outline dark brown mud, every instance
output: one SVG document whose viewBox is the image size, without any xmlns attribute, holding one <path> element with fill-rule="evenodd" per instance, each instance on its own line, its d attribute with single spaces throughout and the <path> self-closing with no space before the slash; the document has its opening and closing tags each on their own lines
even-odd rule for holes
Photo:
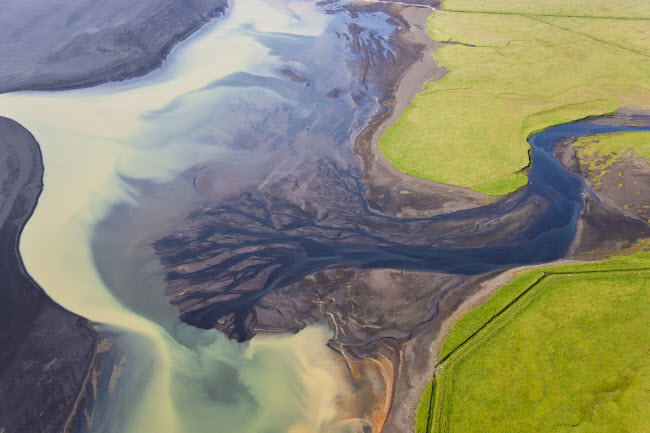
<svg viewBox="0 0 650 433">
<path fill-rule="evenodd" d="M 167 271 L 167 293 L 172 303 L 178 306 L 182 321 L 201 328 L 218 328 L 233 338 L 247 340 L 255 335 L 261 313 L 267 321 L 285 322 L 285 330 L 296 330 L 300 323 L 297 316 L 303 307 L 298 299 L 267 310 L 258 302 L 275 291 L 298 282 L 307 275 L 322 269 L 358 268 L 438 269 L 447 273 L 476 274 L 498 267 L 499 260 L 510 260 L 507 251 L 509 242 L 518 245 L 529 233 L 531 224 L 549 207 L 542 197 L 532 197 L 524 203 L 514 200 L 504 208 L 483 209 L 481 213 L 456 214 L 432 219 L 396 219 L 373 213 L 367 206 L 359 173 L 354 170 L 344 170 L 331 160 L 322 160 L 311 178 L 305 181 L 289 176 L 275 183 L 269 183 L 264 190 L 250 190 L 237 197 L 218 203 L 210 203 L 192 213 L 178 230 L 153 244 Z M 493 256 L 484 257 L 480 246 L 496 245 Z M 306 309 L 311 309 L 315 301 L 308 296 Z M 541 248 L 530 252 L 535 256 L 545 250 Z"/>
<path fill-rule="evenodd" d="M 373 97 L 368 88 L 377 87 L 384 96 L 384 109 L 355 142 L 362 170 L 344 162 L 345 157 L 321 157 L 303 170 L 288 170 L 280 177 L 266 179 L 260 187 L 238 187 L 235 171 L 229 193 L 217 191 L 217 180 L 225 173 L 210 169 L 210 164 L 186 174 L 205 201 L 194 206 L 194 211 L 153 244 L 167 272 L 167 294 L 185 322 L 204 328 L 218 328 L 235 339 L 247 340 L 259 332 L 297 332 L 309 323 L 327 321 L 336 332 L 330 344 L 347 364 L 358 397 L 349 411 L 372 422 L 373 431 L 408 432 L 417 401 L 432 370 L 431 356 L 433 343 L 443 324 L 468 298 L 483 290 L 481 281 L 501 271 L 486 272 L 514 261 L 508 245 L 518 246 L 555 227 L 548 221 L 531 228 L 553 204 L 547 196 L 517 194 L 475 213 L 468 210 L 489 202 L 486 196 L 459 188 L 438 185 L 402 174 L 385 161 L 376 147 L 380 134 L 392 123 L 426 80 L 440 77 L 445 72 L 434 65 L 429 53 L 434 47 L 423 26 L 429 9 L 398 5 L 357 3 L 345 7 L 351 16 L 369 11 L 388 11 L 399 28 L 391 43 L 353 23 L 339 36 L 356 55 L 349 65 L 360 79 L 362 91 L 331 87 L 321 93 L 331 99 Z M 92 425 L 94 400 L 101 397 L 96 390 L 110 387 L 111 370 L 119 360 L 119 353 L 102 349 L 88 352 L 93 364 L 80 397 L 75 397 L 78 410 L 73 429 L 86 432 Z M 566 248 L 553 237 L 538 240 L 522 257 L 533 262 L 560 257 Z M 290 85 L 302 89 L 318 85 L 313 77 L 287 67 L 279 71 Z M 588 204 L 583 220 L 596 230 L 618 221 L 604 217 L 597 202 L 593 212 Z M 259 128 L 259 136 L 237 135 L 234 144 L 250 151 L 268 139 L 269 128 Z M 329 140 L 333 127 L 325 121 L 305 127 L 327 129 Z M 78 380 L 74 366 L 64 370 L 71 376 L 66 387 Z M 45 83 L 60 88 L 89 85 L 82 80 L 76 84 Z M 234 85 L 244 85 L 249 77 L 230 77 Z M 273 117 L 274 133 L 281 137 L 280 122 Z M 493 250 L 476 251 L 480 246 L 497 245 Z M 574 234 L 571 221 L 563 237 Z M 575 202 L 566 213 L 577 212 Z M 453 255 L 439 254 L 442 250 L 453 251 Z M 293 89 L 277 82 L 277 88 Z M 266 77 L 255 82 L 263 87 Z M 21 386 L 39 387 L 26 381 Z M 442 214 L 466 210 L 447 217 Z M 628 232 L 638 234 L 634 226 Z M 48 347 L 39 342 L 34 347 Z"/>
<path fill-rule="evenodd" d="M 95 404 L 101 393 L 109 392 L 111 372 L 120 359 L 121 350 L 106 339 L 102 340 L 88 321 L 65 310 L 53 302 L 25 271 L 17 249 L 20 232 L 32 213 L 42 189 L 43 166 L 38 145 L 29 132 L 11 120 L 0 118 L 0 175 L 2 199 L 0 203 L 0 246 L 2 253 L 0 264 L 0 341 L 3 346 L 0 365 L 0 432 L 84 432 L 92 429 Z M 4 61 L 0 64 L 0 93 L 23 90 L 61 90 L 93 86 L 143 75 L 161 66 L 172 48 L 208 22 L 226 12 L 228 4 L 226 0 L 194 0 L 179 2 L 164 0 L 95 2 L 82 0 L 46 5 L 42 2 L 12 1 L 3 3 L 3 13 L 0 19 L 0 53 Z"/>
<path fill-rule="evenodd" d="M 626 107 L 621 107 L 615 114 L 586 119 L 587 122 L 595 124 L 606 125 L 616 125 L 639 126 L 650 126 L 650 109 L 638 109 Z"/>
<path fill-rule="evenodd" d="M 0 202 L 0 320 L 0 426 L 1 432 L 60 432 L 67 426 L 93 360 L 99 337 L 88 321 L 65 310 L 51 300 L 26 272 L 18 251 L 20 233 L 33 211 L 42 189 L 43 168 L 39 146 L 30 133 L 15 122 L 5 118 L 0 118 L 0 179 L 2 198 Z"/>
<path fill-rule="evenodd" d="M 542 197 L 532 196 L 523 202 L 517 196 L 504 200 L 500 207 L 484 208 L 481 212 L 442 216 L 436 219 L 402 219 L 389 216 L 384 211 L 390 208 L 397 214 L 413 213 L 411 199 L 420 204 L 430 199 L 438 205 L 442 204 L 435 189 L 422 194 L 395 191 L 376 202 L 368 198 L 373 188 L 364 182 L 374 180 L 353 167 L 348 167 L 332 158 L 322 158 L 306 173 L 289 174 L 277 180 L 269 180 L 260 188 L 248 188 L 235 197 L 207 202 L 190 214 L 186 221 L 180 223 L 172 234 L 153 244 L 167 271 L 167 294 L 178 307 L 183 321 L 204 328 L 218 327 L 232 337 L 243 341 L 253 336 L 258 325 L 256 302 L 274 290 L 292 284 L 304 276 L 323 268 L 396 266 L 408 269 L 420 267 L 407 258 L 411 247 L 431 250 L 433 262 L 440 259 L 440 270 L 452 271 L 434 251 L 442 248 L 471 249 L 490 244 L 503 245 L 525 235 L 531 222 L 544 212 L 548 205 Z M 417 45 L 410 38 L 419 31 L 429 39 L 424 29 L 413 30 L 414 23 L 423 26 L 430 9 L 397 5 L 352 4 L 350 14 L 379 10 L 389 10 L 400 29 L 394 37 L 392 52 L 387 50 L 379 38 L 365 32 L 354 22 L 348 26 L 348 34 L 341 35 L 354 55 L 350 65 L 362 78 L 363 85 L 377 82 L 389 98 L 408 68 L 430 54 L 427 46 Z M 196 179 L 197 188 L 203 191 L 209 174 L 203 170 Z M 473 273 L 471 260 L 457 267 L 458 273 Z M 450 206 L 442 205 L 435 209 L 427 207 L 429 213 L 437 213 Z M 380 123 L 374 121 L 365 131 L 377 131 Z M 463 200 L 454 192 L 455 204 Z M 373 209 L 381 202 L 383 211 Z M 376 118 L 385 119 L 386 110 Z M 288 281 L 283 275 L 292 275 Z M 373 250 L 378 245 L 382 251 Z"/>
<path fill-rule="evenodd" d="M 650 237 L 650 225 L 643 221 L 630 217 L 597 198 L 587 197 L 585 209 L 577 229 L 576 237 L 572 246 L 572 252 L 571 256 L 577 259 L 593 260 L 606 258 L 619 251 L 633 247 L 637 241 Z"/>
<path fill-rule="evenodd" d="M 182 320 L 200 328 L 218 328 L 234 339 L 248 340 L 260 332 L 296 332 L 311 323 L 327 321 L 336 333 L 329 345 L 340 353 L 350 370 L 350 381 L 363 399 L 349 404 L 355 417 L 372 420 L 373 431 L 407 432 L 417 401 L 432 370 L 431 347 L 443 321 L 480 288 L 478 284 L 493 267 L 474 268 L 480 261 L 473 255 L 486 245 L 518 245 L 553 228 L 553 220 L 531 229 L 552 204 L 544 196 L 517 194 L 478 212 L 467 211 L 441 215 L 486 204 L 487 197 L 459 188 L 438 185 L 401 174 L 384 160 L 375 144 L 381 133 L 420 88 L 424 80 L 436 76 L 429 51 L 433 48 L 424 26 L 428 9 L 381 4 L 354 4 L 350 14 L 371 10 L 389 11 L 400 29 L 391 41 L 392 50 L 386 50 L 386 42 L 352 24 L 341 36 L 356 55 L 350 64 L 366 87 L 376 83 L 385 95 L 383 111 L 377 115 L 355 144 L 362 161 L 363 171 L 331 158 L 321 158 L 306 172 L 292 172 L 279 179 L 268 180 L 259 188 L 250 188 L 229 197 L 214 195 L 178 224 L 173 232 L 153 244 L 167 272 L 166 296 L 177 306 Z M 210 173 L 208 164 L 194 183 L 203 194 L 210 189 L 210 179 L 218 177 L 218 172 Z M 556 247 L 549 257 L 563 255 L 561 243 L 540 240 L 540 247 L 529 250 L 532 255 Z M 513 260 L 514 255 L 497 249 L 486 257 Z M 300 84 L 304 81 L 293 73 L 281 71 L 290 81 Z M 460 256 L 437 255 L 443 249 L 454 250 Z M 445 270 L 446 274 L 422 271 Z"/>
<path fill-rule="evenodd" d="M 366 62 L 359 69 L 367 76 L 366 69 L 371 69 L 373 74 L 372 79 L 382 85 L 387 96 L 382 102 L 383 112 L 358 137 L 355 143 L 355 152 L 361 157 L 364 177 L 363 181 L 368 187 L 366 197 L 372 209 L 390 216 L 407 217 L 420 217 L 436 215 L 480 206 L 490 202 L 492 198 L 468 189 L 435 183 L 403 173 L 390 164 L 379 149 L 379 139 L 388 127 L 395 123 L 403 111 L 411 102 L 416 94 L 420 92 L 425 82 L 442 78 L 446 69 L 436 64 L 431 53 L 441 45 L 429 37 L 426 21 L 432 10 L 427 8 L 407 7 L 397 4 L 380 6 L 391 14 L 400 24 L 401 28 L 395 36 L 395 57 L 379 67 L 373 62 Z"/>
<path fill-rule="evenodd" d="M 631 151 L 620 155 L 604 175 L 590 170 L 589 163 L 578 158 L 573 147 L 574 138 L 568 138 L 556 143 L 555 154 L 565 167 L 584 178 L 591 192 L 586 198 L 586 203 L 571 252 L 575 257 L 594 259 L 600 257 L 606 257 L 613 252 L 633 246 L 636 241 L 650 237 L 650 162 L 637 156 Z M 650 116 L 641 112 L 631 112 L 623 110 L 615 115 L 589 119 L 589 123 L 606 125 L 619 124 L 638 126 L 650 126 Z M 596 175 L 600 179 L 596 183 Z"/>
<path fill-rule="evenodd" d="M 0 147 L 2 198 L 0 205 L 0 246 L 3 250 L 0 263 L 0 338 L 3 348 L 0 361 L 0 432 L 32 432 L 91 431 L 96 393 L 108 391 L 108 378 L 120 351 L 115 349 L 109 352 L 87 320 L 68 312 L 54 303 L 26 273 L 17 249 L 20 232 L 32 213 L 42 189 L 43 167 L 39 148 L 32 135 L 13 121 L 0 118 Z M 224 14 L 227 7 L 227 0 L 195 0 L 181 3 L 162 0 L 139 2 L 121 1 L 100 3 L 81 0 L 44 8 L 41 1 L 30 6 L 23 0 L 5 3 L 0 21 L 0 53 L 4 59 L 0 66 L 0 93 L 21 90 L 60 90 L 93 86 L 143 75 L 160 66 L 173 47 L 211 20 Z"/>
<path fill-rule="evenodd" d="M 504 258 L 511 265 L 535 263 L 566 257 L 583 204 L 588 203 L 580 224 L 602 230 L 602 226 L 622 218 L 583 197 L 581 182 L 561 168 L 545 148 L 536 153 L 530 188 L 489 206 L 487 197 L 459 188 L 438 185 L 401 174 L 387 163 L 377 148 L 378 138 L 427 79 L 439 77 L 444 73 L 430 60 L 431 43 L 424 26 L 428 10 L 394 5 L 357 3 L 350 8 L 352 14 L 379 8 L 400 24 L 389 53 L 381 43 L 353 24 L 341 36 L 358 56 L 350 64 L 364 84 L 375 83 L 385 92 L 384 109 L 359 136 L 355 149 L 362 160 L 362 170 L 322 157 L 307 176 L 297 173 L 265 182 L 261 188 L 249 188 L 238 195 L 204 203 L 171 233 L 153 244 L 167 272 L 167 295 L 178 308 L 181 320 L 200 328 L 218 328 L 234 339 L 247 340 L 259 332 L 296 332 L 311 323 L 326 320 L 335 332 L 330 344 L 349 365 L 351 379 L 364 403 L 358 403 L 354 413 L 372 421 L 374 431 L 401 432 L 409 430 L 419 396 L 433 369 L 431 359 L 434 343 L 442 325 L 465 301 L 483 290 L 479 282 L 499 274 L 498 266 L 482 266 L 483 260 Z M 640 227 L 618 223 L 621 231 L 604 230 L 613 242 L 627 242 L 644 234 Z M 294 74 L 282 73 L 296 83 Z"/>
</svg>

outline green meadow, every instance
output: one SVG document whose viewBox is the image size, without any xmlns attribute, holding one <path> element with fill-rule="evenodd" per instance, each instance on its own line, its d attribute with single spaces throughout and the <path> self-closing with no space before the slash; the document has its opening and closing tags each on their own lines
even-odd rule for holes
<svg viewBox="0 0 650 433">
<path fill-rule="evenodd" d="M 435 388 L 430 387 L 424 397 L 418 416 L 418 432 L 500 432 L 650 432 L 650 257 L 650 253 L 618 257 L 599 263 L 542 267 L 524 273 L 499 291 L 484 305 L 472 310 L 455 323 L 442 347 Z"/>
<path fill-rule="evenodd" d="M 490 195 L 506 195 L 526 184 L 530 150 L 527 139 L 531 134 L 555 125 L 591 116 L 615 112 L 620 107 L 650 108 L 650 1 L 621 0 L 615 3 L 595 0 L 558 0 L 539 2 L 524 2 L 513 0 L 449 0 L 444 3 L 444 10 L 433 13 L 428 21 L 429 33 L 434 40 L 448 43 L 433 52 L 434 59 L 448 71 L 442 79 L 428 83 L 395 124 L 386 131 L 380 141 L 380 148 L 388 160 L 403 172 L 437 182 L 465 187 Z"/>
</svg>

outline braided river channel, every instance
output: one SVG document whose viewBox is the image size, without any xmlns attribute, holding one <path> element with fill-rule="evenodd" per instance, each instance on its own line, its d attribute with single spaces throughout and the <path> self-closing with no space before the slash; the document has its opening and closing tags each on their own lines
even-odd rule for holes
<svg viewBox="0 0 650 433">
<path fill-rule="evenodd" d="M 350 50 L 349 29 L 354 27 L 356 41 L 386 60 L 392 55 L 391 37 L 401 25 L 384 12 L 348 13 L 336 2 L 320 4 L 297 0 L 237 0 L 226 16 L 211 22 L 174 48 L 162 67 L 142 77 L 81 90 L 16 92 L 0 95 L 0 115 L 16 120 L 31 132 L 41 146 L 45 170 L 43 194 L 21 237 L 20 249 L 27 271 L 57 304 L 88 319 L 120 349 L 113 372 L 103 385 L 111 391 L 92 398 L 92 432 L 362 432 L 367 420 L 338 418 L 336 401 L 344 373 L 326 344 L 332 333 L 325 325 L 311 325 L 295 334 L 249 333 L 250 308 L 266 295 L 323 269 L 390 268 L 472 275 L 519 265 L 548 262 L 565 256 L 573 240 L 587 190 L 582 179 L 566 170 L 553 156 L 553 144 L 560 138 L 643 128 L 598 125 L 580 122 L 556 126 L 529 138 L 533 150 L 529 185 L 509 198 L 477 208 L 424 218 L 398 218 L 380 213 L 366 202 L 361 163 L 353 151 L 354 139 L 381 112 L 384 90 L 361 76 L 358 51 Z M 178 289 L 172 304 L 167 296 L 173 288 L 215 281 L 219 294 Z M 180 228 L 189 215 L 195 224 L 210 221 L 191 237 Z M 192 268 L 193 256 L 209 264 Z M 530 219 L 512 217 L 524 208 Z"/>
</svg>

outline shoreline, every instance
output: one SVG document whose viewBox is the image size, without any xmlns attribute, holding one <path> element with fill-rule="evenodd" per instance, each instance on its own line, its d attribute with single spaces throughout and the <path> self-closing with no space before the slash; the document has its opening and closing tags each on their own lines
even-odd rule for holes
<svg viewBox="0 0 650 433">
<path fill-rule="evenodd" d="M 10 311 L 3 311 L 1 334 L 5 343 L 5 356 L 0 356 L 0 389 L 14 396 L 13 403 L 0 407 L 0 428 L 10 431 L 19 430 L 27 426 L 46 432 L 67 428 L 68 420 L 75 417 L 76 403 L 86 384 L 88 371 L 92 368 L 94 356 L 100 341 L 99 335 L 88 320 L 70 312 L 50 299 L 43 289 L 33 280 L 25 268 L 18 248 L 21 235 L 26 224 L 33 214 L 42 190 L 43 162 L 39 144 L 23 126 L 10 119 L 0 117 L 0 155 L 7 165 L 7 170 L 14 179 L 5 180 L 4 201 L 9 207 L 0 206 L 0 245 L 5 251 L 0 271 L 5 285 L 0 292 L 3 303 Z M 50 415 L 32 411 L 35 406 L 52 411 Z M 69 379 L 62 382 L 53 379 L 61 373 Z M 25 378 L 19 382 L 14 381 L 17 376 Z M 29 319 L 30 327 L 25 325 Z"/>
<path fill-rule="evenodd" d="M 580 275 L 593 275 L 604 274 L 610 277 L 612 272 L 634 273 L 649 269 L 645 266 L 630 265 L 623 261 L 621 267 L 603 268 L 589 266 L 624 258 L 641 252 L 632 248 L 613 251 L 606 257 L 594 260 L 563 259 L 537 265 L 516 267 L 487 280 L 480 285 L 484 288 L 475 295 L 471 297 L 451 316 L 444 323 L 440 333 L 436 337 L 432 360 L 435 364 L 427 386 L 429 390 L 433 384 L 430 408 L 428 414 L 428 425 L 437 421 L 434 410 L 434 398 L 437 404 L 436 394 L 445 394 L 444 390 L 438 382 L 440 374 L 458 352 L 462 352 L 464 347 L 473 345 L 470 340 L 479 338 L 478 346 L 485 343 L 478 335 L 500 320 L 502 315 L 506 315 L 513 309 L 522 313 L 521 302 L 535 302 L 522 300 L 540 295 L 540 290 L 545 291 L 559 289 L 559 284 L 552 284 L 544 289 L 534 289 L 547 278 L 554 276 L 578 277 Z M 509 293 L 506 298 L 507 303 L 500 299 L 500 309 L 488 314 L 482 313 L 480 323 L 475 320 L 471 329 L 476 329 L 473 333 L 464 332 L 463 340 L 454 339 L 455 346 L 446 352 L 444 358 L 440 359 L 443 344 L 450 334 L 455 324 L 472 310 L 485 305 L 498 291 L 519 279 L 527 281 L 524 285 L 518 285 L 519 290 Z M 547 270 L 536 275 L 533 271 L 541 268 Z M 507 324 L 514 318 L 505 318 Z M 526 280 L 531 274 L 536 278 Z M 647 247 L 644 254 L 638 254 L 647 256 Z M 632 260 L 643 261 L 637 257 Z M 563 268 L 557 271 L 552 268 Z M 583 270 L 582 265 L 589 269 Z M 450 378 L 445 379 L 448 383 Z"/>
<path fill-rule="evenodd" d="M 380 138 L 389 127 L 396 122 L 426 82 L 438 80 L 444 77 L 446 70 L 435 62 L 431 53 L 443 44 L 433 41 L 427 32 L 426 22 L 433 9 L 393 3 L 386 7 L 387 13 L 404 21 L 405 25 L 396 38 L 396 45 L 406 58 L 399 67 L 387 96 L 380 104 L 385 108 L 356 138 L 353 148 L 354 153 L 361 158 L 363 174 L 363 182 L 368 188 L 366 199 L 373 210 L 391 216 L 406 218 L 430 216 L 478 207 L 495 201 L 498 199 L 465 188 L 437 183 L 401 172 L 385 158 L 379 147 Z M 377 4 L 377 2 L 360 2 L 367 4 Z"/>
<path fill-rule="evenodd" d="M 105 26 L 104 17 L 113 14 L 119 19 L 124 14 L 122 2 L 103 6 L 77 5 L 83 12 L 61 8 L 48 17 L 43 25 L 46 29 L 41 38 L 49 43 L 41 50 L 48 53 L 47 59 L 36 55 L 29 57 L 27 48 L 21 45 L 21 37 L 26 39 L 23 45 L 28 46 L 41 43 L 32 36 L 41 30 L 20 28 L 18 20 L 16 28 L 9 28 L 10 35 L 0 35 L 17 40 L 14 45 L 8 44 L 6 50 L 0 53 L 9 58 L 18 57 L 14 63 L 8 62 L 0 74 L 0 94 L 24 91 L 61 91 L 88 88 L 111 82 L 118 82 L 143 76 L 161 67 L 174 48 L 212 21 L 228 14 L 230 6 L 226 0 L 199 0 L 190 5 L 174 5 L 172 0 L 147 1 L 131 9 L 121 26 Z M 50 20 L 68 21 L 69 28 L 62 32 Z M 89 27 L 96 23 L 95 32 L 88 32 L 79 23 L 87 21 Z M 43 19 L 35 8 L 34 16 L 28 16 L 23 19 Z M 8 4 L 8 13 L 12 13 L 14 5 Z M 47 65 L 47 72 L 43 72 L 43 65 Z M 47 34 L 48 25 L 53 34 Z M 75 65 L 72 69 L 67 64 Z"/>
<path fill-rule="evenodd" d="M 446 71 L 435 63 L 430 53 L 440 45 L 429 38 L 425 24 L 430 11 L 420 9 L 410 13 L 403 13 L 408 7 L 395 11 L 397 7 L 393 6 L 392 14 L 402 17 L 409 23 L 409 27 L 402 30 L 397 38 L 403 42 L 416 44 L 420 55 L 401 71 L 388 97 L 381 102 L 385 109 L 356 138 L 353 150 L 362 160 L 363 182 L 368 188 L 366 197 L 372 209 L 389 216 L 404 217 L 422 217 L 472 208 L 502 199 L 483 195 L 464 188 L 439 184 L 402 173 L 389 163 L 379 148 L 379 141 L 382 135 L 400 116 L 426 82 L 443 78 Z M 482 275 L 477 283 L 467 283 L 477 287 L 468 290 L 474 292 L 437 325 L 430 326 L 429 331 L 435 332 L 433 340 L 422 339 L 422 335 L 428 333 L 423 330 L 402 346 L 416 347 L 418 339 L 424 345 L 430 343 L 429 364 L 428 370 L 433 373 L 437 372 L 436 362 L 442 345 L 452 326 L 468 311 L 483 304 L 502 287 L 522 273 L 540 266 L 548 266 L 572 263 L 582 263 L 583 260 L 570 259 L 576 252 L 573 244 L 566 258 L 538 265 L 519 266 Z M 400 365 L 394 365 L 393 394 L 385 425 L 394 425 L 405 419 L 399 414 L 408 408 L 412 414 L 407 425 L 410 430 L 415 430 L 416 423 L 415 414 L 420 403 L 422 388 L 400 393 L 400 373 L 413 376 Z M 625 121 L 635 125 L 640 123 L 646 111 L 626 109 L 622 106 L 615 115 L 591 117 L 591 122 L 607 124 Z M 428 207 L 410 208 L 408 201 L 395 199 L 395 190 L 408 196 L 415 195 L 428 201 Z M 579 241 L 588 212 L 586 207 L 581 214 L 574 244 Z M 386 203 L 399 201 L 398 206 L 386 206 Z M 392 199 L 382 200 L 386 195 L 390 195 L 393 190 Z M 417 377 L 406 380 L 418 382 Z M 430 379 L 427 375 L 424 382 L 429 383 Z M 399 349 L 401 362 L 403 349 Z M 445 194 L 452 195 L 447 201 Z M 434 194 L 438 200 L 429 198 Z M 399 407 L 395 405 L 396 400 L 400 402 Z"/>
<path fill-rule="evenodd" d="M 382 133 L 410 102 L 415 94 L 419 92 L 422 83 L 431 77 L 428 68 L 433 62 L 427 48 L 418 48 L 420 60 L 416 62 L 418 67 L 412 68 L 407 61 L 401 64 L 408 66 L 400 73 L 401 77 L 393 87 L 393 91 L 397 92 L 386 101 L 392 101 L 396 104 L 380 116 L 378 122 L 373 122 L 365 128 L 363 132 L 374 129 L 371 138 L 379 129 Z M 401 344 L 394 345 L 383 342 L 384 350 L 388 352 L 384 355 L 379 350 L 377 358 L 367 358 L 370 366 L 375 365 L 372 369 L 378 368 L 386 381 L 388 394 L 379 418 L 375 418 L 376 426 L 380 425 L 385 426 L 388 422 L 395 407 L 395 402 L 400 399 L 401 393 L 397 386 L 402 366 Z M 74 401 L 66 414 L 63 430 L 72 428 L 78 416 L 83 416 L 87 391 L 91 380 L 96 372 L 94 368 L 100 354 L 100 336 L 87 319 L 79 318 L 94 335 L 94 345 L 91 359 L 87 367 L 83 369 L 84 377 L 76 391 Z M 407 38 L 401 42 L 411 44 L 410 37 L 410 29 L 414 20 L 418 19 L 425 23 L 430 11 L 417 5 L 410 6 L 384 4 L 378 6 L 394 11 L 390 14 L 400 18 L 403 11 L 410 26 L 401 31 L 398 39 Z M 44 86 L 49 90 L 64 90 L 92 86 L 111 80 L 107 79 L 95 83 L 77 86 Z M 416 181 L 419 189 L 418 195 L 427 193 L 433 183 L 425 180 Z M 446 186 L 440 185 L 443 194 L 449 192 L 448 202 L 457 199 L 455 191 L 459 188 Z M 402 181 L 410 185 L 417 179 L 393 169 L 396 176 L 403 177 Z M 419 36 L 430 40 L 425 27 L 420 30 Z M 418 75 L 422 77 L 419 84 L 413 84 L 413 75 Z M 383 158 L 377 144 L 374 145 L 380 157 Z M 445 207 L 438 212 L 450 212 L 449 208 Z M 432 205 L 424 213 L 430 214 Z M 391 103 L 384 101 L 384 106 L 388 107 Z M 37 202 L 35 202 L 31 212 L 35 210 Z M 382 126 L 383 130 L 376 128 Z M 414 200 L 420 200 L 419 196 Z M 46 419 L 49 423 L 52 419 Z M 436 205 L 440 202 L 435 200 Z M 57 304 L 58 308 L 64 309 Z M 29 216 L 23 225 L 28 221 Z"/>
<path fill-rule="evenodd" d="M 403 217 L 416 216 L 427 216 L 480 206 L 493 199 L 463 188 L 438 184 L 399 172 L 383 156 L 379 147 L 379 136 L 397 119 L 419 90 L 418 85 L 430 79 L 438 79 L 444 76 L 444 70 L 436 66 L 429 54 L 428 47 L 437 43 L 423 43 L 422 35 L 429 37 L 421 23 L 424 9 L 421 5 L 406 6 L 393 4 L 386 7 L 394 11 L 396 19 L 402 18 L 409 23 L 408 28 L 402 29 L 396 38 L 406 45 L 413 44 L 420 47 L 410 56 L 420 58 L 410 63 L 405 61 L 401 65 L 402 69 L 393 87 L 393 93 L 382 102 L 385 110 L 366 126 L 355 142 L 353 149 L 362 160 L 364 177 L 363 181 L 368 187 L 366 198 L 376 212 Z M 393 357 L 389 359 L 378 350 L 378 358 L 365 358 L 383 366 L 382 357 L 392 368 L 392 375 L 385 380 L 390 379 L 390 396 L 383 425 L 387 425 L 396 408 L 395 402 L 399 403 L 400 412 L 412 404 L 411 399 L 421 391 L 404 393 L 398 386 L 402 376 L 407 376 L 407 382 L 414 375 L 403 361 L 403 348 L 418 345 L 423 337 L 430 337 L 423 328 L 437 326 L 438 332 L 435 343 L 444 341 L 446 323 L 453 319 L 455 323 L 470 307 L 465 307 L 469 301 L 484 302 L 501 286 L 496 284 L 512 271 L 535 266 L 526 266 L 490 272 L 465 280 L 465 288 L 457 287 L 456 292 L 448 291 L 440 301 L 457 302 L 474 290 L 458 308 L 445 310 L 452 313 L 438 322 L 435 315 L 430 321 L 418 326 L 407 341 L 390 342 Z M 92 371 L 92 361 L 83 386 L 87 383 Z M 388 339 L 378 340 L 378 344 L 389 346 Z M 389 2 L 360 2 L 364 4 L 382 3 L 384 7 Z M 422 345 L 419 349 L 430 350 L 429 346 Z M 78 394 L 77 403 L 83 399 L 83 395 Z M 433 71 L 427 72 L 427 68 L 433 64 Z M 95 343 L 95 359 L 99 352 Z M 421 378 L 417 372 L 415 379 Z M 385 198 L 392 194 L 392 199 Z M 445 311 L 442 307 L 438 312 Z M 397 363 L 391 361 L 397 358 Z"/>
</svg>

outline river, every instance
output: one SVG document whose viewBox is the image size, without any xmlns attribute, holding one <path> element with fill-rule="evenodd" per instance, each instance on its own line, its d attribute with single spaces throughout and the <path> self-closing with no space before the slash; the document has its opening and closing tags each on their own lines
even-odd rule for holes
<svg viewBox="0 0 650 433">
<path fill-rule="evenodd" d="M 326 344 L 332 333 L 325 326 L 313 325 L 294 335 L 260 335 L 242 344 L 211 328 L 216 320 L 234 312 L 241 320 L 235 322 L 229 335 L 246 340 L 245 312 L 264 295 L 323 268 L 394 268 L 472 274 L 524 264 L 539 263 L 563 257 L 572 242 L 583 201 L 584 182 L 563 168 L 551 153 L 557 138 L 633 129 L 580 123 L 557 126 L 530 138 L 533 154 L 530 185 L 509 200 L 467 211 L 433 217 L 403 220 L 373 212 L 365 202 L 359 159 L 351 152 L 354 138 L 380 110 L 381 91 L 356 77 L 345 36 L 351 21 L 359 25 L 359 39 L 390 55 L 390 38 L 398 25 L 383 13 L 352 14 L 298 0 L 236 0 L 228 15 L 206 26 L 173 50 L 163 67 L 143 77 L 86 89 L 54 92 L 22 92 L 0 95 L 0 115 L 15 119 L 32 132 L 41 146 L 45 169 L 43 194 L 21 238 L 20 249 L 27 270 L 56 303 L 97 323 L 101 332 L 110 336 L 126 355 L 109 393 L 96 400 L 92 432 L 336 432 L 359 431 L 368 421 L 339 419 L 336 401 L 344 386 L 343 371 Z M 253 288 L 223 301 L 209 303 L 183 316 L 164 298 L 166 273 L 157 257 L 184 245 L 182 235 L 166 239 L 156 251 L 151 245 L 163 238 L 190 213 L 207 202 L 224 204 L 237 212 L 219 214 L 222 239 L 235 234 L 275 245 L 238 258 L 243 263 L 259 256 L 266 260 L 257 274 L 236 281 L 250 282 Z M 286 182 L 307 184 L 305 195 L 318 202 L 316 214 L 284 212 L 302 232 L 252 226 L 249 220 L 232 220 L 232 215 L 252 215 L 252 206 L 240 193 Z M 534 223 L 486 240 L 485 231 L 468 222 L 507 215 L 536 202 Z M 268 188 L 267 199 L 287 197 Z M 333 229 L 345 232 L 345 236 L 322 236 Z M 462 228 L 450 233 L 442 229 L 452 223 Z M 228 268 L 209 277 L 220 278 Z M 196 293 L 181 301 L 196 300 Z"/>
</svg>

